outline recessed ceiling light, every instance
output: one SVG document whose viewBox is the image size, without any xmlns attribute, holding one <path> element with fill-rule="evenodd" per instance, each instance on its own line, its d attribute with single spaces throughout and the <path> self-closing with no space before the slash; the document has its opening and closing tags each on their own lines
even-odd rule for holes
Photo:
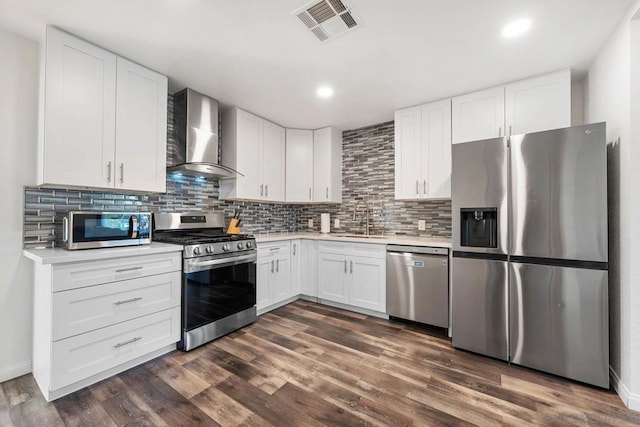
<svg viewBox="0 0 640 427">
<path fill-rule="evenodd" d="M 316 92 L 318 97 L 323 98 L 329 98 L 333 95 L 334 91 L 331 87 L 327 86 L 322 86 L 318 88 Z"/>
<path fill-rule="evenodd" d="M 502 36 L 506 38 L 514 38 L 519 36 L 527 32 L 531 27 L 532 23 L 530 19 L 525 18 L 519 19 L 512 22 L 508 24 L 503 28 L 502 32 Z"/>
</svg>

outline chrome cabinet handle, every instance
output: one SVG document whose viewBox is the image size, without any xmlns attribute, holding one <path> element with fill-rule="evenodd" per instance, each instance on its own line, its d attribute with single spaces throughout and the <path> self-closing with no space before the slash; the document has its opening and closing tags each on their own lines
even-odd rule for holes
<svg viewBox="0 0 640 427">
<path fill-rule="evenodd" d="M 268 185 L 269 184 L 265 185 L 265 197 L 268 197 Z"/>
<path fill-rule="evenodd" d="M 121 269 L 117 269 L 116 272 L 117 273 L 125 272 L 130 271 L 139 270 L 143 269 L 143 266 L 136 266 L 138 267 L 125 268 Z"/>
<path fill-rule="evenodd" d="M 345 260 L 344 263 L 344 272 L 347 273 L 347 260 Z"/>
<path fill-rule="evenodd" d="M 423 182 L 423 194 L 426 194 L 427 192 L 427 183 L 425 179 Z"/>
<path fill-rule="evenodd" d="M 326 188 L 326 197 L 327 201 L 329 197 L 329 190 L 327 186 Z"/>
<path fill-rule="evenodd" d="M 274 262 L 272 259 L 271 264 L 271 273 L 274 273 Z"/>
<path fill-rule="evenodd" d="M 131 299 L 118 301 L 113 304 L 117 306 L 130 303 L 142 300 L 144 298 L 140 297 L 136 297 Z"/>
<path fill-rule="evenodd" d="M 260 186 L 260 196 L 262 197 L 264 194 L 264 186 L 262 183 Z"/>
<path fill-rule="evenodd" d="M 134 338 L 117 344 L 112 347 L 117 348 L 119 348 L 136 342 L 141 340 L 143 338 L 141 337 L 136 337 Z"/>
<path fill-rule="evenodd" d="M 109 161 L 107 166 L 108 174 L 107 178 L 107 182 L 111 182 L 111 175 L 112 163 L 113 162 Z"/>
<path fill-rule="evenodd" d="M 308 191 L 309 195 L 309 200 L 313 199 L 312 198 L 312 190 L 310 187 Z"/>
<path fill-rule="evenodd" d="M 498 134 L 499 137 L 502 136 L 502 129 L 503 128 L 499 127 L 499 136 Z"/>
<path fill-rule="evenodd" d="M 416 180 L 416 194 L 419 194 L 419 182 L 420 181 Z"/>
<path fill-rule="evenodd" d="M 509 129 L 509 136 L 513 135 L 512 134 L 512 127 L 510 124 Z"/>
<path fill-rule="evenodd" d="M 280 259 L 276 260 L 276 272 L 279 272 L 279 260 Z"/>
<path fill-rule="evenodd" d="M 296 248 L 297 244 L 295 242 L 293 245 L 293 253 L 292 253 L 295 257 L 296 253 Z"/>
<path fill-rule="evenodd" d="M 350 261 L 350 274 L 353 274 L 353 261 Z"/>
<path fill-rule="evenodd" d="M 121 163 L 120 168 L 120 172 L 121 176 L 120 179 L 120 183 L 123 183 L 124 181 L 124 163 Z"/>
</svg>

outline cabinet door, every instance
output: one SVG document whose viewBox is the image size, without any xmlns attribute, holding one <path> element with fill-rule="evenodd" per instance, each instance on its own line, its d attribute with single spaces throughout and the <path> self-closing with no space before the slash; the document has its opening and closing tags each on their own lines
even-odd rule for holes
<svg viewBox="0 0 640 427">
<path fill-rule="evenodd" d="M 328 127 L 314 131 L 314 155 L 313 201 L 320 202 L 331 202 L 340 203 L 342 199 L 342 132 L 335 128 Z"/>
<path fill-rule="evenodd" d="M 286 129 L 286 200 L 289 202 L 312 202 L 313 173 L 313 130 Z"/>
<path fill-rule="evenodd" d="M 518 82 L 506 86 L 505 95 L 507 135 L 513 135 L 541 131 L 571 126 L 571 86 L 570 69 Z"/>
<path fill-rule="evenodd" d="M 291 272 L 290 276 L 291 286 L 291 296 L 299 295 L 301 292 L 301 276 L 302 272 L 301 268 L 305 266 L 302 265 L 302 255 L 301 240 L 292 240 L 291 243 Z"/>
<path fill-rule="evenodd" d="M 320 253 L 318 259 L 318 297 L 322 299 L 348 304 L 349 302 L 347 285 L 348 263 L 347 258 L 342 255 L 331 254 L 327 253 Z"/>
<path fill-rule="evenodd" d="M 285 201 L 285 129 L 268 121 L 264 121 L 263 128 L 263 141 L 262 178 L 262 184 L 264 184 L 264 200 Z"/>
<path fill-rule="evenodd" d="M 446 199 L 451 197 L 451 99 L 440 101 L 421 106 L 421 133 L 422 197 L 429 199 Z"/>
<path fill-rule="evenodd" d="M 274 294 L 273 303 L 277 303 L 283 301 L 292 296 L 291 287 L 291 258 L 289 254 L 285 255 L 282 255 L 275 257 L 275 270 L 273 290 Z"/>
<path fill-rule="evenodd" d="M 351 257 L 349 261 L 350 290 L 349 299 L 349 303 L 354 306 L 365 308 L 381 312 L 386 312 L 386 260 L 380 259 L 361 257 Z"/>
<path fill-rule="evenodd" d="M 452 143 L 458 143 L 504 136 L 504 125 L 505 121 L 504 112 L 504 86 L 493 88 L 452 98 Z"/>
<path fill-rule="evenodd" d="M 272 279 L 275 272 L 275 259 L 271 256 L 263 256 L 257 258 L 256 269 L 256 302 L 257 310 L 267 307 L 273 303 Z"/>
<path fill-rule="evenodd" d="M 47 28 L 46 53 L 43 145 L 39 180 L 40 184 L 77 185 L 93 187 L 113 187 L 115 167 L 113 163 L 115 146 L 116 71 L 116 55 L 53 28 Z"/>
<path fill-rule="evenodd" d="M 421 106 L 400 110 L 395 112 L 395 199 L 418 199 L 423 193 L 423 189 L 421 181 Z"/>
<path fill-rule="evenodd" d="M 167 78 L 157 73 L 122 58 L 117 58 L 117 105 L 115 165 L 116 169 L 116 187 L 129 190 L 166 192 L 166 151 L 167 121 Z"/>
<path fill-rule="evenodd" d="M 264 185 L 261 179 L 261 173 L 263 153 L 262 152 L 263 126 L 264 120 L 252 114 L 238 109 L 237 112 L 237 148 L 237 170 L 245 175 L 236 177 L 236 197 L 240 198 L 255 199 L 259 199 L 263 197 L 264 193 Z"/>
<path fill-rule="evenodd" d="M 316 243 L 312 240 L 301 240 L 300 265 L 300 292 L 301 294 L 314 297 L 318 297 L 317 284 L 317 273 L 316 269 L 317 261 L 318 260 Z"/>
</svg>

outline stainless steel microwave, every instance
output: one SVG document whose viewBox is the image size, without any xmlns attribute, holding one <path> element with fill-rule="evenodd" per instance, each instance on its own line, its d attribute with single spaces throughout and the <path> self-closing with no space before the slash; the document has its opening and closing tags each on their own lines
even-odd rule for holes
<svg viewBox="0 0 640 427">
<path fill-rule="evenodd" d="M 55 234 L 57 246 L 70 250 L 96 248 L 149 244 L 152 240 L 151 229 L 151 212 L 103 212 L 81 211 L 70 211 L 55 216 Z"/>
</svg>

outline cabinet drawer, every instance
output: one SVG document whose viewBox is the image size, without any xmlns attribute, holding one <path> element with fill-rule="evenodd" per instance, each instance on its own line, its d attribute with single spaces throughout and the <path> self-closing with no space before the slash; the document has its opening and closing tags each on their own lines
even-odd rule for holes
<svg viewBox="0 0 640 427">
<path fill-rule="evenodd" d="M 291 249 L 290 241 L 286 241 L 284 242 L 262 243 L 258 244 L 257 248 L 258 252 L 258 256 L 264 256 L 285 254 L 289 254 Z"/>
<path fill-rule="evenodd" d="M 135 319 L 91 332 L 52 343 L 52 365 L 56 368 L 51 370 L 51 390 L 56 390 L 69 385 L 176 342 L 180 339 L 180 307 L 167 310 Z"/>
<path fill-rule="evenodd" d="M 325 253 L 338 254 L 346 256 L 361 256 L 379 258 L 386 258 L 386 244 L 354 243 L 330 242 L 322 242 L 318 244 L 318 252 Z"/>
<path fill-rule="evenodd" d="M 52 276 L 52 291 L 56 292 L 101 284 L 182 270 L 182 258 L 180 252 L 168 253 L 106 260 L 58 265 L 54 266 Z"/>
<path fill-rule="evenodd" d="M 156 312 L 179 306 L 181 298 L 181 271 L 151 276 L 60 292 L 53 294 L 53 341 L 55 341 Z"/>
</svg>

